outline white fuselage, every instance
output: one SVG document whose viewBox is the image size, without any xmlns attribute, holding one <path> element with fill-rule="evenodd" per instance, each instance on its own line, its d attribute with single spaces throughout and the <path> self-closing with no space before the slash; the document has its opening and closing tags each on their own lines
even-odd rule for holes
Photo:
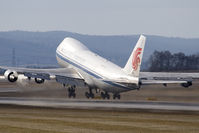
<svg viewBox="0 0 199 133">
<path fill-rule="evenodd" d="M 67 38 L 63 40 L 63 41 L 58 47 L 56 51 L 56 55 L 58 63 L 63 67 L 71 67 L 75 69 L 79 74 L 79 75 L 83 77 L 88 86 L 91 87 L 102 89 L 105 91 L 116 93 L 127 91 L 134 89 L 137 89 L 138 85 L 138 78 L 131 75 L 129 75 L 122 70 L 122 68 L 111 62 L 92 52 L 85 46 L 83 44 L 76 40 L 72 38 Z"/>
</svg>

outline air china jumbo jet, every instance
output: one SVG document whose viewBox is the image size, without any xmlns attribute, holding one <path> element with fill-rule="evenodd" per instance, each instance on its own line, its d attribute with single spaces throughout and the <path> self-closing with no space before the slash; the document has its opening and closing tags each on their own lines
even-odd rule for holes
<svg viewBox="0 0 199 133">
<path fill-rule="evenodd" d="M 56 53 L 57 63 L 63 68 L 51 69 L 30 69 L 24 68 L 4 67 L 0 67 L 0 68 L 5 70 L 4 76 L 8 81 L 13 82 L 18 82 L 16 81 L 25 82 L 29 82 L 33 81 L 38 84 L 42 84 L 49 81 L 53 80 L 62 85 L 68 87 L 68 92 L 69 97 L 76 97 L 75 90 L 77 89 L 78 85 L 82 84 L 89 88 L 89 92 L 86 92 L 85 95 L 88 98 L 94 98 L 94 94 L 92 91 L 93 89 L 97 89 L 101 91 L 101 96 L 104 100 L 105 98 L 109 99 L 110 97 L 109 93 L 113 93 L 113 99 L 120 98 L 120 93 L 137 89 L 139 89 L 141 85 L 154 84 L 160 84 L 179 83 L 185 87 L 192 85 L 191 81 L 185 80 L 174 79 L 170 80 L 146 80 L 144 77 L 140 78 L 140 69 L 146 40 L 145 36 L 141 35 L 130 56 L 124 68 L 122 68 L 117 65 L 113 63 L 90 51 L 87 47 L 77 40 L 70 38 L 65 38 L 57 48 Z"/>
</svg>

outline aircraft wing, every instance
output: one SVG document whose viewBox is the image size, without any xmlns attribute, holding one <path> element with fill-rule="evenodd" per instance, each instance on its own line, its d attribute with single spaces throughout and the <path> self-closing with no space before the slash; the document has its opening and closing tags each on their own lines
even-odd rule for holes
<svg viewBox="0 0 199 133">
<path fill-rule="evenodd" d="M 192 85 L 192 81 L 196 79 L 199 79 L 199 73 L 174 73 L 168 72 L 170 73 L 162 72 L 141 72 L 140 75 L 140 81 L 141 85 L 147 85 L 158 84 L 162 84 L 166 86 L 168 84 L 180 84 L 184 87 L 188 87 Z"/>
<path fill-rule="evenodd" d="M 180 73 L 164 72 L 141 72 L 140 74 L 140 78 L 147 79 L 163 80 L 172 80 L 179 79 L 177 80 L 182 79 L 199 79 L 199 73 Z"/>
<path fill-rule="evenodd" d="M 17 72 L 17 74 L 22 74 L 27 77 L 32 78 L 38 78 L 46 80 L 55 80 L 60 83 L 62 84 L 69 85 L 80 85 L 84 84 L 84 80 L 82 76 L 75 70 L 71 68 L 64 68 L 46 69 L 35 69 L 27 68 L 9 67 L 1 67 L 0 65 L 0 69 L 4 70 L 2 71 L 8 71 L 6 70 L 13 71 Z"/>
<path fill-rule="evenodd" d="M 147 85 L 160 84 L 180 84 L 189 82 L 190 81 L 182 80 L 169 80 L 171 81 L 167 80 L 141 80 L 141 84 L 143 85 Z"/>
</svg>

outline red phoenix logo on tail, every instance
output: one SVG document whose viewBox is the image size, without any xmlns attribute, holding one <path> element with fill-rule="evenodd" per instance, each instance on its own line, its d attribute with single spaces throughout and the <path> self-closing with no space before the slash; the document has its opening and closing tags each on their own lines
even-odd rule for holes
<svg viewBox="0 0 199 133">
<path fill-rule="evenodd" d="M 141 54 L 142 50 L 142 48 L 137 48 L 135 52 L 133 54 L 132 64 L 132 68 L 135 70 L 137 70 L 138 66 L 138 65 L 140 62 L 141 61 L 139 55 Z"/>
</svg>

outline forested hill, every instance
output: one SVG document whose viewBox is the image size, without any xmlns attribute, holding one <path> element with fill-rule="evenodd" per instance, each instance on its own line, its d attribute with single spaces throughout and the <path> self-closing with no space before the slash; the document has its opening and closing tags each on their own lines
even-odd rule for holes
<svg viewBox="0 0 199 133">
<path fill-rule="evenodd" d="M 197 54 L 185 55 L 185 54 L 180 52 L 178 53 L 173 53 L 173 54 L 168 51 L 154 51 L 154 52 L 150 57 L 148 61 L 148 71 L 157 72 L 178 72 L 176 71 L 180 72 L 187 71 L 185 72 L 192 71 L 199 71 L 199 53 Z"/>
<path fill-rule="evenodd" d="M 62 40 L 66 37 L 73 37 L 77 39 L 86 45 L 90 49 L 100 55 L 108 59 L 121 66 L 124 66 L 131 52 L 139 37 L 139 35 L 125 35 L 109 36 L 87 35 L 69 32 L 63 31 L 38 32 L 17 31 L 11 31 L 7 32 L 0 32 L 0 65 L 12 65 L 12 60 L 13 58 L 12 53 L 15 48 L 15 59 L 17 65 L 40 64 L 47 65 L 55 65 L 56 63 L 55 52 L 56 48 Z M 190 54 L 197 53 L 199 48 L 199 38 L 192 39 L 163 37 L 159 36 L 146 35 L 147 39 L 146 47 L 144 53 L 144 61 L 146 61 L 152 53 L 156 50 L 163 51 L 168 50 L 174 53 L 178 52 L 182 52 L 186 54 Z M 146 66 L 143 62 L 142 67 Z"/>
</svg>

